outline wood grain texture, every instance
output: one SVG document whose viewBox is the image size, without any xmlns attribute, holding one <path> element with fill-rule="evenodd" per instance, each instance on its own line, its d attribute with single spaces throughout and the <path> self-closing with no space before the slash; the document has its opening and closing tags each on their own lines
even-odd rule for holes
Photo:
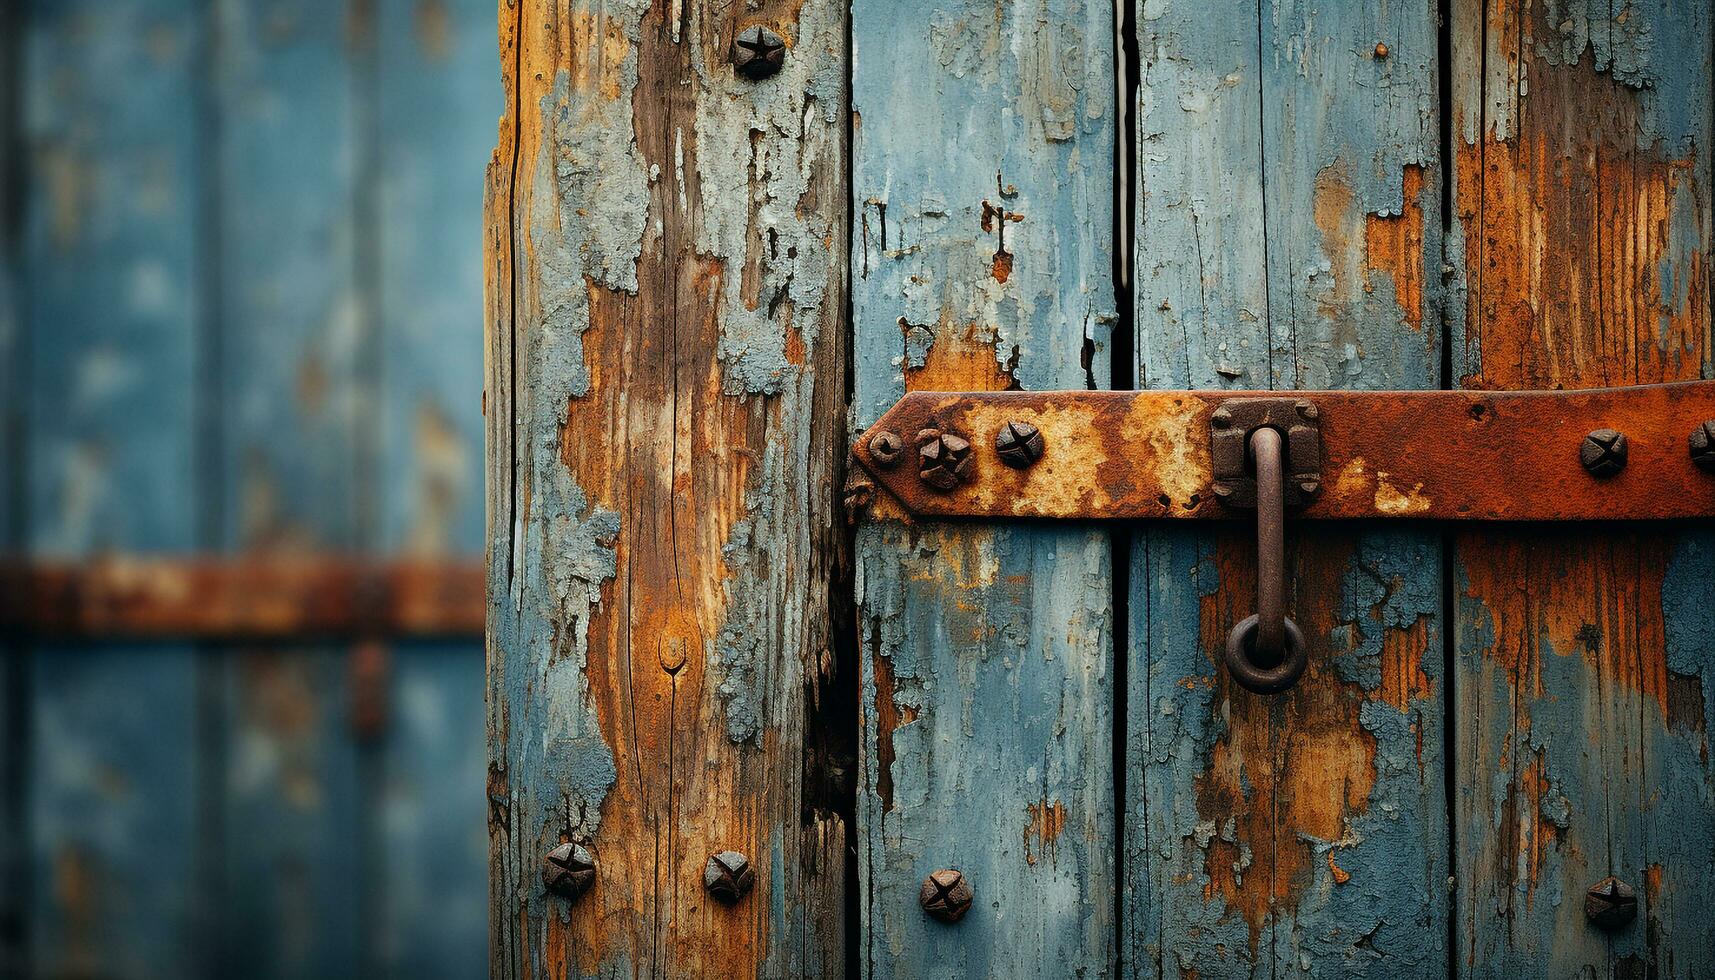
<svg viewBox="0 0 1715 980">
<path fill-rule="evenodd" d="M 1705 528 L 1628 531 L 1592 526 L 1456 536 L 1455 823 L 1460 881 L 1455 915 L 1458 970 L 1473 976 L 1703 977 L 1715 969 L 1714 817 L 1715 785 L 1707 731 L 1714 681 L 1715 537 Z M 1451 252 L 1466 293 L 1453 324 L 1455 383 L 1475 388 L 1586 387 L 1711 377 L 1709 312 L 1711 40 L 1709 7 L 1699 3 L 1542 6 L 1462 0 L 1452 6 L 1453 134 L 1456 216 Z M 1639 920 L 1612 935 L 1594 929 L 1583 918 L 1583 891 L 1610 873 L 1638 889 Z"/>
<path fill-rule="evenodd" d="M 39 554 L 68 558 L 113 549 L 179 550 L 195 546 L 197 511 L 186 484 L 193 465 L 195 336 L 204 263 L 193 234 L 204 148 L 197 139 L 195 82 L 204 52 L 197 4 L 180 0 L 53 2 L 25 3 L 23 137 L 29 183 L 23 199 L 21 328 L 28 333 L 27 389 L 21 392 L 28 456 L 23 460 L 27 533 L 19 543 Z M 29 721 L 25 727 L 29 863 L 26 901 L 32 966 L 40 975 L 191 976 L 203 966 L 190 938 L 202 922 L 195 888 L 197 781 L 205 776 L 194 736 L 199 672 L 193 650 L 169 647 L 37 650 L 28 666 Z"/>
<path fill-rule="evenodd" d="M 1288 524 L 1289 610 L 1311 639 L 1311 667 L 1296 689 L 1273 700 L 1246 694 L 1214 662 L 1234 621 L 1253 610 L 1255 555 L 1245 533 L 1162 528 L 1140 532 L 1132 543 L 1126 819 L 1123 964 L 1134 976 L 1428 975 L 1445 969 L 1447 839 L 1443 791 L 1439 540 L 1422 531 L 1330 528 L 1293 532 Z M 1137 154 L 1136 294 L 1137 376 L 1147 388 L 1348 387 L 1388 389 L 1436 386 L 1440 345 L 1434 281 L 1440 257 L 1435 25 L 1429 5 L 1310 5 L 1277 0 L 1244 17 L 1211 17 L 1202 5 L 1152 1 L 1136 7 L 1141 67 Z"/>
<path fill-rule="evenodd" d="M 845 5 L 823 1 L 747 5 L 521 1 L 502 5 L 500 28 L 507 111 L 489 173 L 487 357 L 489 616 L 490 975 L 499 978 L 622 974 L 740 976 L 841 974 L 845 830 L 839 818 L 806 803 L 804 746 L 829 650 L 827 584 L 841 544 L 832 486 L 843 404 Z M 761 83 L 735 77 L 725 58 L 738 18 L 771 26 L 791 47 L 781 73 Z M 589 844 L 600 866 L 595 886 L 575 904 L 544 893 L 541 857 L 566 838 Z M 747 854 L 757 869 L 756 890 L 731 909 L 709 899 L 701 882 L 707 856 L 728 847 Z"/>
<path fill-rule="evenodd" d="M 219 55 L 214 82 L 220 136 L 217 234 L 220 253 L 220 543 L 227 550 L 272 554 L 354 549 L 371 539 L 374 403 L 372 285 L 360 277 L 366 244 L 361 241 L 363 74 L 373 27 L 345 0 L 310 0 L 288 6 L 230 2 L 216 7 Z M 375 882 L 364 859 L 373 842 L 366 824 L 370 786 L 348 723 L 345 653 L 335 647 L 225 649 L 219 653 L 223 773 L 221 946 L 223 971 L 276 979 L 355 975 L 368 966 L 367 919 Z"/>
<path fill-rule="evenodd" d="M 1111 975 L 1115 953 L 1110 568 L 1109 536 L 1099 528 L 917 525 L 883 520 L 859 529 L 857 582 L 862 660 L 863 775 L 858 801 L 862 966 L 868 976 Z M 948 0 L 922 4 L 860 3 L 853 11 L 853 197 L 859 213 L 852 243 L 856 425 L 867 426 L 907 390 L 1057 389 L 1106 385 L 1114 307 L 1112 237 L 1115 114 L 1113 11 L 1103 4 L 1049 0 L 1008 6 Z M 974 885 L 975 905 L 956 927 L 933 922 L 917 907 L 920 882 L 938 868 L 958 868 Z M 993 432 L 971 432 L 972 442 L 986 445 Z"/>
</svg>

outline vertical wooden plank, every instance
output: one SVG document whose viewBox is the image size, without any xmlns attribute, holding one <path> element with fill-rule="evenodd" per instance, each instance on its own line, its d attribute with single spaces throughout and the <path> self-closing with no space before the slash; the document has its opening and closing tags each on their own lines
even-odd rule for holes
<svg viewBox="0 0 1715 980">
<path fill-rule="evenodd" d="M 870 976 L 1110 975 L 1115 954 L 1110 542 L 1105 528 L 905 525 L 882 502 L 857 537 L 863 733 L 859 852 L 863 971 Z M 853 16 L 853 197 L 859 211 L 852 241 L 856 427 L 867 426 L 907 390 L 1064 389 L 1107 385 L 1108 336 L 1117 317 L 1113 290 L 1114 24 L 1110 6 L 1073 0 L 1007 5 L 967 2 L 857 4 Z M 918 907 L 919 883 L 939 868 L 957 868 L 972 882 L 976 900 L 964 920 L 950 927 L 929 919 Z M 966 433 L 982 465 L 993 465 L 991 433 Z"/>
<path fill-rule="evenodd" d="M 372 408 L 362 388 L 366 303 L 357 274 L 358 94 L 353 50 L 372 27 L 347 0 L 323 0 L 287 5 L 224 0 L 216 5 L 219 39 L 220 168 L 222 544 L 229 549 L 272 554 L 351 548 L 360 540 L 361 425 Z M 344 654 L 336 649 L 231 650 L 223 653 L 225 720 L 223 971 L 261 977 L 337 976 L 358 972 L 365 880 L 359 875 L 363 791 L 356 748 L 348 727 Z"/>
<path fill-rule="evenodd" d="M 494 5 L 443 0 L 383 0 L 377 12 L 379 297 L 381 360 L 378 508 L 382 551 L 440 557 L 474 554 L 482 549 L 481 392 L 482 255 L 480 194 L 473 176 L 482 173 L 502 103 L 496 62 Z M 487 960 L 482 648 L 472 645 L 416 645 L 395 650 L 382 763 L 385 791 L 380 819 L 379 961 L 389 976 L 463 978 L 482 974 Z"/>
<path fill-rule="evenodd" d="M 1456 914 L 1458 969 L 1472 975 L 1701 977 L 1715 971 L 1714 778 L 1707 729 L 1715 687 L 1714 538 L 1706 529 L 1584 527 L 1456 536 L 1456 834 L 1460 883 Z M 1455 223 L 1452 255 L 1468 291 L 1452 345 L 1457 384 L 1478 388 L 1577 388 L 1711 377 L 1710 259 L 1711 27 L 1708 4 L 1689 2 L 1541 5 L 1461 0 L 1453 5 Z M 1584 921 L 1583 892 L 1610 873 L 1638 890 L 1639 917 L 1625 929 L 1606 934 Z M 1541 450 L 1575 454 L 1582 433 L 1567 433 L 1567 444 Z"/>
<path fill-rule="evenodd" d="M 27 546 L 36 554 L 62 557 L 111 550 L 177 550 L 194 545 L 196 500 L 187 487 L 193 467 L 195 327 L 204 272 L 195 235 L 201 155 L 195 110 L 202 42 L 198 5 L 187 0 L 53 1 L 26 5 L 23 125 L 29 184 L 23 204 L 23 318 L 30 360 L 25 393 Z M 191 649 L 164 646 L 92 649 L 40 648 L 31 654 L 28 734 L 29 912 L 33 965 L 41 975 L 190 976 L 197 972 L 194 820 L 199 758 L 194 737 L 197 667 Z"/>
<path fill-rule="evenodd" d="M 1290 611 L 1311 642 L 1311 665 L 1296 689 L 1272 699 L 1245 693 L 1216 664 L 1231 625 L 1254 609 L 1255 553 L 1245 530 L 1161 529 L 1140 531 L 1132 546 L 1130 614 L 1134 650 L 1128 678 L 1126 973 L 1137 976 L 1430 975 L 1446 968 L 1446 844 L 1442 746 L 1440 545 L 1432 531 L 1320 529 L 1289 535 Z M 1136 7 L 1141 70 L 1138 119 L 1135 316 L 1139 378 L 1147 387 L 1429 388 L 1438 384 L 1439 326 L 1433 284 L 1439 265 L 1437 33 L 1431 5 L 1313 5 L 1274 0 L 1247 17 L 1212 17 L 1198 4 L 1147 2 Z"/>
<path fill-rule="evenodd" d="M 120 646 L 95 649 L 37 648 L 32 672 L 28 817 L 36 859 L 32 868 L 31 957 L 40 976 L 178 977 L 199 975 L 208 951 L 207 936 L 198 931 L 202 909 L 196 867 L 198 845 L 196 723 L 197 660 L 185 648 Z"/>
<path fill-rule="evenodd" d="M 490 967 L 492 977 L 616 974 L 743 976 L 840 974 L 844 829 L 839 818 L 807 804 L 803 752 L 829 650 L 827 582 L 841 547 L 833 484 L 843 402 L 844 78 L 845 4 L 824 0 L 751 4 L 521 1 L 502 8 L 500 52 L 509 102 L 489 176 L 486 398 L 488 424 Z M 735 76 L 725 57 L 736 28 L 754 21 L 774 29 L 791 45 L 780 74 L 758 83 Z M 566 838 L 589 845 L 600 865 L 595 885 L 574 904 L 543 890 L 541 857 Z M 701 878 L 709 854 L 728 848 L 746 853 L 757 870 L 755 891 L 731 909 L 707 896 Z"/>
<path fill-rule="evenodd" d="M 381 0 L 378 11 L 378 172 L 379 298 L 381 342 L 380 435 L 381 464 L 377 474 L 381 548 L 423 556 L 480 551 L 483 533 L 481 371 L 482 240 L 470 230 L 482 227 L 480 180 L 472 181 L 487 162 L 503 95 L 497 79 L 493 5 L 449 0 Z"/>
<path fill-rule="evenodd" d="M 379 821 L 383 841 L 379 959 L 386 977 L 453 978 L 482 976 L 486 961 L 486 852 L 481 652 L 464 645 L 419 644 L 397 650 L 389 692 L 384 797 Z"/>
</svg>

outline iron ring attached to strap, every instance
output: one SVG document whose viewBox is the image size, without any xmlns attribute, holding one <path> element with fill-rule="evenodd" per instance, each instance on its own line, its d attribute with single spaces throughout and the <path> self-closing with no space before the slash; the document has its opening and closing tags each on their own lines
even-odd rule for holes
<svg viewBox="0 0 1715 980">
<path fill-rule="evenodd" d="M 1298 680 L 1307 666 L 1308 654 L 1302 631 L 1290 618 L 1283 618 L 1285 649 L 1272 665 L 1259 665 L 1259 657 L 1255 645 L 1259 616 L 1254 614 L 1240 621 L 1230 632 L 1227 640 L 1224 661 L 1228 670 L 1239 685 L 1256 694 L 1277 694 L 1290 689 Z"/>
<path fill-rule="evenodd" d="M 1255 465 L 1257 548 L 1257 612 L 1238 623 L 1229 634 L 1224 661 L 1237 683 L 1258 694 L 1275 694 L 1289 689 L 1300 678 L 1308 662 L 1303 634 L 1285 614 L 1284 508 L 1284 438 L 1278 430 L 1264 425 L 1251 432 L 1247 440 L 1249 453 Z"/>
</svg>

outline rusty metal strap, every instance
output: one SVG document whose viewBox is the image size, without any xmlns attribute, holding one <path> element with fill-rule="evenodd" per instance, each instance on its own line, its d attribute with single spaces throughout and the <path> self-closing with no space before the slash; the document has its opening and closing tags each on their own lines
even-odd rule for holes
<svg viewBox="0 0 1715 980">
<path fill-rule="evenodd" d="M 1211 418 L 1223 403 L 1269 396 L 1307 401 L 1320 432 L 1319 482 L 1293 517 L 1309 519 L 1409 518 L 1467 520 L 1670 519 L 1715 516 L 1715 475 L 1699 467 L 1715 464 L 1708 446 L 1715 423 L 1715 381 L 1562 392 L 1411 391 L 1225 392 L 1214 391 L 911 393 L 896 404 L 853 445 L 854 458 L 908 513 L 928 517 L 1199 519 L 1244 516 L 1248 513 L 1216 501 Z M 1589 432 L 1609 429 L 1625 435 L 1623 466 L 1607 475 L 1592 461 L 1580 462 Z"/>
<path fill-rule="evenodd" d="M 481 636 L 485 617 L 484 576 L 476 561 L 418 561 L 372 562 L 345 557 L 313 556 L 285 558 L 125 557 L 82 562 L 0 561 L 0 633 L 50 639 L 101 638 L 291 641 L 317 637 L 372 639 Z"/>
</svg>

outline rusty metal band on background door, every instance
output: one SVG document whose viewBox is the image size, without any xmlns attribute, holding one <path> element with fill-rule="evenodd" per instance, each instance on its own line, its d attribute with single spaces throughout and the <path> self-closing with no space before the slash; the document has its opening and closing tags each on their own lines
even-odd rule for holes
<svg viewBox="0 0 1715 980">
<path fill-rule="evenodd" d="M 1260 694 L 1288 689 L 1304 669 L 1305 643 L 1284 613 L 1283 512 L 1305 520 L 1387 519 L 1520 521 L 1685 519 L 1715 516 L 1715 381 L 1572 391 L 1235 392 L 1207 391 L 908 393 L 853 445 L 854 459 L 909 518 L 1162 519 L 1231 519 L 1256 514 L 1259 548 L 1258 613 L 1234 626 L 1224 658 L 1237 681 Z"/>
</svg>

